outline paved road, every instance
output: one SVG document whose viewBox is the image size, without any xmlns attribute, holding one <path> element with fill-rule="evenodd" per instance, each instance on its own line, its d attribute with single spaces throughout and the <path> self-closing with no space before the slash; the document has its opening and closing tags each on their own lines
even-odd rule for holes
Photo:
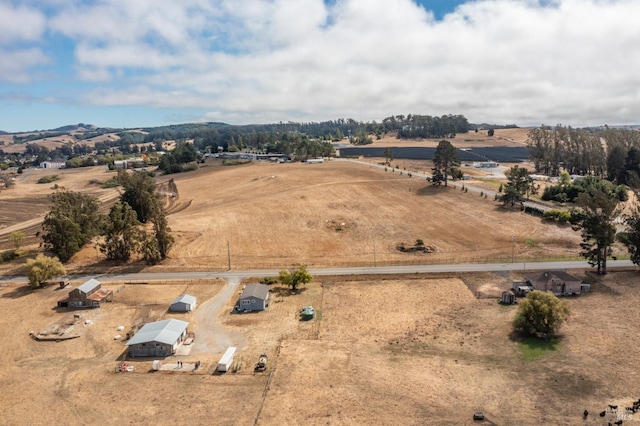
<svg viewBox="0 0 640 426">
<path fill-rule="evenodd" d="M 591 269 L 587 261 L 560 261 L 558 262 L 543 262 L 475 264 L 410 265 L 406 266 L 349 267 L 337 268 L 310 268 L 309 272 L 315 276 L 338 275 L 365 275 L 388 274 L 435 273 L 520 271 L 524 270 Z M 192 272 L 188 271 L 180 272 L 167 272 L 93 275 L 81 276 L 70 276 L 69 278 L 76 280 L 96 278 L 102 282 L 125 281 L 140 282 L 158 280 L 191 280 L 213 278 L 221 278 L 226 280 L 253 277 L 278 276 L 280 270 L 251 270 L 235 271 L 226 271 Z M 610 260 L 606 263 L 609 269 L 634 267 L 633 263 L 629 260 Z M 27 277 L 0 277 L 0 282 L 27 282 Z"/>
</svg>

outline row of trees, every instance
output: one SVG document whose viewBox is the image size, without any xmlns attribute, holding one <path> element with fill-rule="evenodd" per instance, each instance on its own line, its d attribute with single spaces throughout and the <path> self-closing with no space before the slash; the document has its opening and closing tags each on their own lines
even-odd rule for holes
<svg viewBox="0 0 640 426">
<path fill-rule="evenodd" d="M 631 130 L 606 128 L 597 130 L 587 129 L 576 129 L 559 125 L 553 128 L 544 125 L 539 128 L 533 129 L 528 133 L 527 147 L 535 167 L 536 172 L 552 176 L 558 176 L 563 169 L 570 174 L 590 175 L 605 177 L 614 183 L 627 185 L 634 188 L 640 188 L 640 132 Z"/>
<path fill-rule="evenodd" d="M 616 230 L 615 221 L 620 215 L 620 202 L 626 200 L 626 192 L 607 181 L 593 177 L 589 177 L 581 181 L 580 191 L 575 198 L 575 207 L 571 208 L 569 214 L 569 221 L 575 231 L 580 231 L 582 239 L 581 248 L 581 255 L 586 258 L 591 265 L 597 268 L 597 274 L 606 274 L 606 265 L 607 259 L 610 255 L 612 246 L 616 239 Z M 507 177 L 507 184 L 501 188 L 502 194 L 500 198 L 503 204 L 513 206 L 517 203 L 521 204 L 531 194 L 536 193 L 538 189 L 525 168 L 514 166 L 505 173 Z M 623 216 L 629 232 L 619 234 L 619 239 L 628 249 L 634 262 L 640 265 L 640 207 L 636 207 L 631 214 Z"/>
<path fill-rule="evenodd" d="M 154 180 L 148 174 L 140 172 L 128 173 L 122 170 L 118 172 L 118 180 L 123 189 L 119 202 L 113 205 L 106 216 L 99 213 L 99 203 L 96 198 L 76 192 L 63 190 L 53 194 L 53 207 L 43 220 L 43 233 L 42 238 L 46 249 L 54 253 L 62 262 L 66 262 L 85 245 L 98 236 L 104 237 L 97 245 L 109 260 L 128 261 L 134 253 L 139 253 L 147 263 L 154 264 L 166 258 L 174 240 L 170 233 L 165 210 L 157 193 Z"/>
</svg>

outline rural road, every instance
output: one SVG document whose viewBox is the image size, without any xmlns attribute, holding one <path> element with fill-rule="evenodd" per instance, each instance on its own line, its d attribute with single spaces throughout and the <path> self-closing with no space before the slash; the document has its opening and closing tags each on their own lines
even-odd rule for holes
<svg viewBox="0 0 640 426">
<path fill-rule="evenodd" d="M 230 346 L 243 347 L 247 341 L 243 334 L 229 332 L 217 321 L 217 317 L 221 309 L 229 299 L 235 294 L 241 279 L 241 277 L 227 277 L 225 288 L 213 298 L 198 306 L 195 314 L 196 316 L 198 333 L 191 349 L 190 355 L 202 354 L 219 353 L 223 352 Z"/>
<path fill-rule="evenodd" d="M 555 269 L 592 269 L 587 261 L 559 261 L 557 262 L 529 262 L 474 264 L 450 264 L 360 267 L 324 268 L 310 268 L 309 272 L 315 276 L 338 275 L 358 275 L 434 273 L 477 272 L 490 272 Z M 190 280 L 214 278 L 221 278 L 227 280 L 238 280 L 249 277 L 264 277 L 269 276 L 274 277 L 279 275 L 279 270 L 243 270 L 245 271 L 175 272 L 168 272 L 94 275 L 80 276 L 69 276 L 70 279 L 77 280 L 95 278 L 105 283 L 115 281 L 134 282 L 160 280 Z M 607 260 L 607 269 L 634 267 L 633 263 L 629 260 Z M 0 277 L 0 282 L 27 282 L 27 277 Z"/>
</svg>

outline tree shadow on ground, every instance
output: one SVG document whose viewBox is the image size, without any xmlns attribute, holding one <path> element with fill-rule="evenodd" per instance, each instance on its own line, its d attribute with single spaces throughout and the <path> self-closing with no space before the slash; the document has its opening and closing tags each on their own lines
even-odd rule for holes
<svg viewBox="0 0 640 426">
<path fill-rule="evenodd" d="M 53 284 L 44 284 L 39 287 L 35 288 L 31 287 L 28 283 L 15 288 L 11 291 L 7 293 L 3 293 L 1 297 L 15 299 L 23 297 L 34 293 L 43 291 L 46 288 L 51 286 Z"/>
<path fill-rule="evenodd" d="M 283 298 L 298 295 L 304 293 L 307 289 L 304 287 L 299 287 L 295 290 L 293 290 L 287 286 L 273 286 L 270 290 L 274 296 Z"/>
</svg>

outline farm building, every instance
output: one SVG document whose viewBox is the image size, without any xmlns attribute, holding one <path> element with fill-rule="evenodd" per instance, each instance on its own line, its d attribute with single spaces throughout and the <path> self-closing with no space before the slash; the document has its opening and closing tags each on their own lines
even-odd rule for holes
<svg viewBox="0 0 640 426">
<path fill-rule="evenodd" d="M 170 310 L 176 312 L 186 312 L 193 311 L 196 307 L 196 296 L 185 294 L 178 297 L 172 302 L 170 306 Z"/>
<path fill-rule="evenodd" d="M 78 287 L 70 291 L 68 296 L 66 299 L 58 301 L 58 307 L 83 308 L 98 308 L 104 301 L 111 302 L 113 295 L 113 291 L 108 289 L 101 288 L 101 283 L 94 279 L 90 279 Z"/>
<path fill-rule="evenodd" d="M 146 161 L 142 158 L 130 158 L 132 159 L 120 160 L 114 160 L 114 169 L 129 169 L 142 168 L 146 166 Z"/>
<path fill-rule="evenodd" d="M 241 311 L 260 311 L 266 309 L 269 304 L 269 288 L 266 284 L 252 283 L 246 285 L 240 297 L 236 306 L 236 310 Z"/>
<path fill-rule="evenodd" d="M 187 333 L 188 322 L 175 319 L 169 319 L 145 324 L 127 343 L 129 350 L 129 355 L 135 357 L 164 357 L 174 355 L 179 345 L 185 340 Z"/>
<path fill-rule="evenodd" d="M 538 290 L 545 291 L 551 291 L 555 296 L 568 295 L 577 295 L 589 290 L 590 285 L 585 283 L 583 284 L 581 280 L 563 271 L 543 271 L 527 276 L 525 280 L 526 284 Z"/>
<path fill-rule="evenodd" d="M 44 161 L 39 164 L 40 168 L 47 169 L 58 169 L 65 168 L 66 164 L 64 161 Z"/>
</svg>

